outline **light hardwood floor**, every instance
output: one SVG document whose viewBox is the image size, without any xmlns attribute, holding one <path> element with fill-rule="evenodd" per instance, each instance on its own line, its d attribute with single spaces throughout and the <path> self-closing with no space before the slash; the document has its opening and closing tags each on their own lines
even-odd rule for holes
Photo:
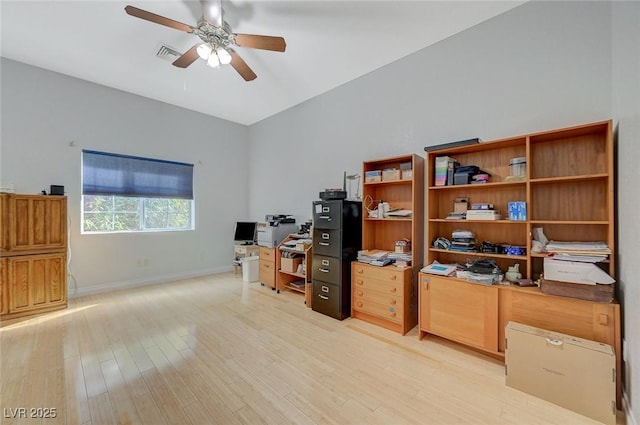
<svg viewBox="0 0 640 425">
<path fill-rule="evenodd" d="M 354 319 L 338 321 L 305 308 L 302 295 L 285 292 L 279 294 L 257 283 L 244 283 L 241 278 L 230 273 L 72 299 L 68 309 L 36 317 L 3 322 L 0 329 L 1 385 L 2 424 L 92 424 L 378 424 L 596 424 L 593 420 L 504 386 L 504 364 L 434 337 L 419 342 L 416 327 L 405 337 Z M 30 418 L 36 408 L 55 409 L 56 417 L 46 419 Z M 625 424 L 621 411 L 617 423 Z"/>
</svg>

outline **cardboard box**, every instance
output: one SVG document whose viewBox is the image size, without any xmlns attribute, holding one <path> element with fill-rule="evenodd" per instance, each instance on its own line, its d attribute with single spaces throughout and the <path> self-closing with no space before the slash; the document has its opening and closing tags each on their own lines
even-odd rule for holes
<svg viewBox="0 0 640 425">
<path fill-rule="evenodd" d="M 576 412 L 603 423 L 614 425 L 616 421 L 616 360 L 613 346 L 513 322 L 509 322 L 506 327 L 506 346 L 505 355 L 506 385 Z"/>
<path fill-rule="evenodd" d="M 374 170 L 370 171 L 366 171 L 365 174 L 365 182 L 369 183 L 372 182 L 378 182 L 382 181 L 382 171 L 380 170 Z"/>
<path fill-rule="evenodd" d="M 400 178 L 401 174 L 399 169 L 391 168 L 387 169 L 382 170 L 382 180 L 385 181 L 391 181 L 400 180 Z"/>
<path fill-rule="evenodd" d="M 292 273 L 296 273 L 299 265 L 302 263 L 302 257 L 292 258 L 288 258 L 282 257 L 281 260 L 281 271 L 283 272 Z"/>
<path fill-rule="evenodd" d="M 413 175 L 412 170 L 412 163 L 410 162 L 406 162 L 408 163 L 404 163 L 400 164 L 401 178 L 403 180 L 405 180 L 412 179 Z"/>
</svg>

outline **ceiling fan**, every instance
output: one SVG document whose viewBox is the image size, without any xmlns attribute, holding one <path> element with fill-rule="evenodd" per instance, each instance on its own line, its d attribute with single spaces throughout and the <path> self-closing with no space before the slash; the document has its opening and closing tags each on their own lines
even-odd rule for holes
<svg viewBox="0 0 640 425">
<path fill-rule="evenodd" d="M 215 68 L 229 63 L 246 81 L 254 80 L 257 76 L 241 57 L 235 52 L 234 47 L 243 47 L 281 52 L 285 52 L 286 44 L 284 38 L 272 36 L 233 33 L 229 25 L 223 18 L 222 0 L 200 0 L 202 8 L 202 16 L 195 27 L 146 11 L 130 5 L 125 7 L 126 13 L 132 16 L 182 31 L 196 35 L 203 41 L 192 47 L 172 63 L 175 67 L 186 68 L 199 58 L 206 60 L 208 65 Z"/>
</svg>

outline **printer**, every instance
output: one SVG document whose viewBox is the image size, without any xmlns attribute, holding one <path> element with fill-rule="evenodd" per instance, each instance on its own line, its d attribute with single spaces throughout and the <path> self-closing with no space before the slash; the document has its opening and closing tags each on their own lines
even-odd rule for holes
<svg viewBox="0 0 640 425">
<path fill-rule="evenodd" d="M 274 248 L 285 238 L 290 234 L 297 232 L 297 227 L 295 223 L 295 218 L 288 215 L 265 215 L 265 222 L 259 222 L 257 225 L 257 242 L 259 246 L 270 248 Z"/>
</svg>

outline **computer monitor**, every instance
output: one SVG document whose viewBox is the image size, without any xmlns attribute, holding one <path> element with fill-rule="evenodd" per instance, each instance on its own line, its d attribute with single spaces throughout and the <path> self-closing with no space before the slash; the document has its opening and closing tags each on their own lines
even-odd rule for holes
<svg viewBox="0 0 640 425">
<path fill-rule="evenodd" d="M 255 242 L 256 238 L 257 222 L 250 222 L 240 221 L 236 222 L 234 236 L 234 243 L 239 244 L 252 244 Z"/>
</svg>

